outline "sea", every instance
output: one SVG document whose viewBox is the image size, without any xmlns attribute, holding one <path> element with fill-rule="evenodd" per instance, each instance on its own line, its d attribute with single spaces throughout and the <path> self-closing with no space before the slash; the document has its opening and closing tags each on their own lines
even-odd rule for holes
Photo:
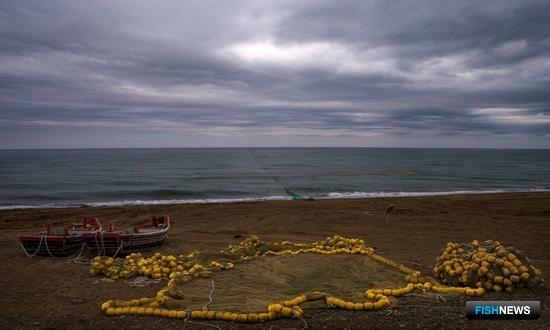
<svg viewBox="0 0 550 330">
<path fill-rule="evenodd" d="M 151 149 L 0 150 L 0 209 L 93 206 L 109 206 L 180 203 L 215 203 L 270 200 L 290 200 L 292 194 L 319 199 L 332 198 L 371 198 L 391 196 L 422 196 L 456 194 L 544 191 L 550 191 L 550 150 L 458 149 L 333 148 L 184 148 L 164 149 Z"/>
</svg>

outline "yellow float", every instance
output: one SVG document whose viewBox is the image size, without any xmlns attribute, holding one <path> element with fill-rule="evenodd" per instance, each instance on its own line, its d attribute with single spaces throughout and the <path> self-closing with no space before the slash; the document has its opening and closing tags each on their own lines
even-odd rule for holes
<svg viewBox="0 0 550 330">
<path fill-rule="evenodd" d="M 124 258 L 96 257 L 91 261 L 90 272 L 92 276 L 103 275 L 112 279 L 139 276 L 169 279 L 168 284 L 153 297 L 147 297 L 125 301 L 121 300 L 110 300 L 101 304 L 101 309 L 107 316 L 130 315 L 144 315 L 168 318 L 218 320 L 242 322 L 261 322 L 282 318 L 299 318 L 303 316 L 303 311 L 300 306 L 308 302 L 322 300 L 330 307 L 357 311 L 382 309 L 390 306 L 389 296 L 398 297 L 409 294 L 416 290 L 424 290 L 450 294 L 458 294 L 470 296 L 483 296 L 487 290 L 498 292 L 503 291 L 512 292 L 514 288 L 528 287 L 535 288 L 543 282 L 542 274 L 521 251 L 511 247 L 505 247 L 497 241 L 487 241 L 480 243 L 475 240 L 471 244 L 449 243 L 438 258 L 433 268 L 435 278 L 421 276 L 420 272 L 374 253 L 374 249 L 365 245 L 362 239 L 349 239 L 336 235 L 319 242 L 307 243 L 294 243 L 287 241 L 267 245 L 254 235 L 237 245 L 230 245 L 219 253 L 237 260 L 246 261 L 263 256 L 292 255 L 307 253 L 313 253 L 323 255 L 348 254 L 363 255 L 397 270 L 405 275 L 406 285 L 400 288 L 388 288 L 368 289 L 364 294 L 366 301 L 347 301 L 324 292 L 309 292 L 284 301 L 269 304 L 264 311 L 248 313 L 204 309 L 192 310 L 173 309 L 166 306 L 167 298 L 179 300 L 183 299 L 184 293 L 176 288 L 198 278 L 209 278 L 216 272 L 229 270 L 235 267 L 233 263 L 212 260 L 206 266 L 196 262 L 197 252 L 176 256 L 157 253 L 148 258 L 139 253 L 132 253 Z"/>
</svg>

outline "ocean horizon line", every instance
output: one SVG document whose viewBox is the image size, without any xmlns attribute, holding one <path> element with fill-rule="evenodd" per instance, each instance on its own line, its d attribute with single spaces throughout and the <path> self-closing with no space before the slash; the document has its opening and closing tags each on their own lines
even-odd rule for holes
<svg viewBox="0 0 550 330">
<path fill-rule="evenodd" d="M 0 151 L 27 151 L 70 150 L 141 150 L 162 149 L 166 150 L 183 149 L 381 149 L 404 150 L 436 150 L 440 149 L 463 150 L 521 150 L 544 151 L 550 151 L 550 148 L 535 148 L 527 147 L 523 148 L 519 147 L 514 148 L 502 147 L 356 147 L 334 146 L 260 146 L 256 147 L 248 146 L 235 147 L 231 146 L 192 146 L 190 147 L 66 147 L 38 148 L 0 148 Z"/>
</svg>

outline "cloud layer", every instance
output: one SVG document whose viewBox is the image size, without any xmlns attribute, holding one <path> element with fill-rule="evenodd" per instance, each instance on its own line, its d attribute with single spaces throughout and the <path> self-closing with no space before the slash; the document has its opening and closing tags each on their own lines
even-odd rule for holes
<svg viewBox="0 0 550 330">
<path fill-rule="evenodd" d="M 271 1 L 195 1 L 99 1 L 92 4 L 76 1 L 53 1 L 41 2 L 1 1 L 0 6 L 0 148 L 186 146 L 326 146 L 461 147 L 548 147 L 550 143 L 550 4 L 546 1 L 413 1 Z"/>
</svg>

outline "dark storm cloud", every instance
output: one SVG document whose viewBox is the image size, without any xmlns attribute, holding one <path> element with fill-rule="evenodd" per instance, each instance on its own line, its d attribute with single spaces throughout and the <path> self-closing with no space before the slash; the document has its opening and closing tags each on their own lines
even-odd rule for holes
<svg viewBox="0 0 550 330">
<path fill-rule="evenodd" d="M 550 4 L 546 2 L 520 2 L 486 1 L 482 4 L 470 1 L 419 1 L 409 2 L 383 1 L 370 3 L 349 1 L 330 1 L 301 8 L 295 12 L 280 25 L 278 31 L 279 36 L 288 40 L 307 41 L 322 39 L 347 42 L 360 46 L 368 47 L 373 45 L 399 47 L 399 51 L 405 52 L 409 55 L 426 56 L 438 56 L 443 53 L 482 50 L 493 51 L 495 47 L 511 41 L 524 41 L 532 47 L 521 53 L 526 57 L 540 55 L 540 51 L 548 49 L 548 16 L 550 12 Z"/>
<path fill-rule="evenodd" d="M 59 132 L 70 132 L 75 147 L 84 140 L 87 146 L 147 146 L 155 135 L 169 146 L 199 144 L 200 136 L 211 135 L 220 139 L 207 142 L 213 145 L 242 143 L 235 136 L 245 137 L 250 145 L 277 144 L 273 136 L 309 136 L 323 138 L 347 137 L 332 144 L 364 145 L 366 136 L 379 145 L 414 145 L 415 139 L 424 145 L 434 137 L 453 139 L 452 145 L 466 145 L 481 135 L 488 146 L 505 146 L 503 135 L 519 141 L 517 145 L 535 147 L 546 146 L 550 140 L 550 3 L 543 1 L 402 1 L 353 1 L 257 2 L 197 1 L 193 2 L 101 1 L 91 4 L 74 1 L 24 2 L 20 1 L 1 1 L 0 11 L 0 147 L 57 146 L 62 139 Z M 133 135 L 130 145 L 126 142 L 128 132 L 143 132 L 143 137 Z M 102 135 L 94 145 L 94 132 Z"/>
</svg>

